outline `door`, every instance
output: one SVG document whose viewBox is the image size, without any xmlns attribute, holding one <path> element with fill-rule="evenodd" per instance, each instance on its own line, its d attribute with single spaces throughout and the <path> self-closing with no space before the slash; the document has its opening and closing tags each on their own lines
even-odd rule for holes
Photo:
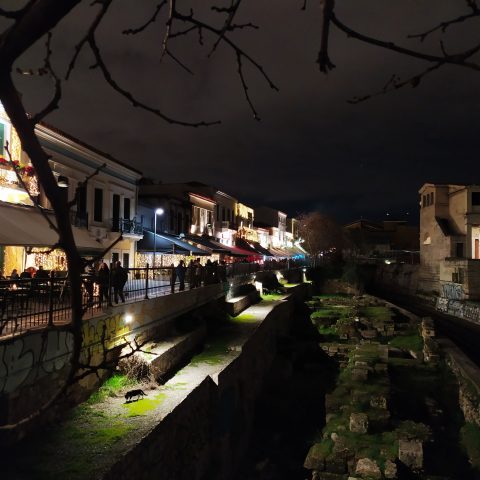
<svg viewBox="0 0 480 480">
<path fill-rule="evenodd" d="M 123 253 L 123 267 L 125 268 L 129 268 L 129 253 Z"/>
<path fill-rule="evenodd" d="M 477 237 L 475 240 L 474 249 L 474 258 L 476 259 L 480 259 L 480 241 Z"/>
</svg>

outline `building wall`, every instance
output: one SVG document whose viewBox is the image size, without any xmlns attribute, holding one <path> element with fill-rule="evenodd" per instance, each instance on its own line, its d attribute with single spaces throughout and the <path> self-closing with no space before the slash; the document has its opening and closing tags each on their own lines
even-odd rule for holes
<svg viewBox="0 0 480 480">
<path fill-rule="evenodd" d="M 418 286 L 419 290 L 426 293 L 439 294 L 440 290 L 440 266 L 443 262 L 445 258 L 450 256 L 451 250 L 451 241 L 450 237 L 444 235 L 435 217 L 445 218 L 448 211 L 448 187 L 436 187 L 429 185 L 425 185 L 420 191 L 421 206 L 420 213 L 420 266 Z M 429 206 L 425 200 L 426 195 L 434 194 L 434 203 Z"/>
</svg>

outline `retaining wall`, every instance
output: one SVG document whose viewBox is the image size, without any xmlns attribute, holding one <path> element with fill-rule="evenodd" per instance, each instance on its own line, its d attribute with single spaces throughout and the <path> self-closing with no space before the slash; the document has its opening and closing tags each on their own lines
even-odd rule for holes
<svg viewBox="0 0 480 480">
<path fill-rule="evenodd" d="M 295 301 L 305 299 L 308 289 L 305 284 L 289 290 L 292 294 L 287 301 L 279 301 L 241 346 L 241 353 L 212 377 L 208 376 L 151 431 L 135 448 L 124 454 L 104 476 L 102 480 L 145 480 L 153 478 L 160 480 L 225 480 L 233 478 L 247 449 L 254 415 L 255 401 L 265 381 L 271 365 L 275 357 L 278 337 L 289 330 Z"/>
</svg>

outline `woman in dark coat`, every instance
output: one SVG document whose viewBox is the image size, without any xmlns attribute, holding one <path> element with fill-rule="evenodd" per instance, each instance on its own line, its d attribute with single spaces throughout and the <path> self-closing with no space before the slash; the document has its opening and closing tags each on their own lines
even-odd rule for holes
<svg viewBox="0 0 480 480">
<path fill-rule="evenodd" d="M 110 307 L 111 303 L 109 291 L 110 275 L 110 271 L 107 264 L 104 261 L 100 266 L 97 275 L 97 281 L 99 285 L 99 306 L 101 306 L 104 298 Z"/>
</svg>

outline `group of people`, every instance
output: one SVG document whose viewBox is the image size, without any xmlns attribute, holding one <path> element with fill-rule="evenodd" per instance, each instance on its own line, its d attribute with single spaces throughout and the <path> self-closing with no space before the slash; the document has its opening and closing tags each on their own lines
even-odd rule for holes
<svg viewBox="0 0 480 480">
<path fill-rule="evenodd" d="M 33 279 L 31 278 L 40 279 L 48 279 L 50 275 L 48 271 L 44 269 L 42 265 L 40 265 L 37 270 L 33 267 L 27 267 L 24 271 L 19 274 L 17 269 L 13 269 L 9 277 L 8 278 L 12 280 L 25 279 Z"/>
<path fill-rule="evenodd" d="M 113 287 L 113 298 L 115 303 L 119 303 L 119 298 L 123 304 L 125 301 L 124 287 L 128 279 L 128 271 L 122 266 L 120 261 L 116 261 L 113 265 L 111 271 L 106 262 L 102 262 L 96 271 L 94 267 L 89 267 L 83 280 L 88 299 L 88 304 L 93 306 L 94 300 L 93 298 L 94 284 L 98 284 L 99 289 L 98 304 L 100 307 L 104 299 L 110 307 L 112 305 L 111 290 Z"/>
<path fill-rule="evenodd" d="M 179 263 L 175 268 L 174 264 L 171 264 L 171 273 L 170 278 L 171 292 L 175 293 L 175 286 L 178 279 L 179 287 L 179 291 L 185 290 L 185 281 L 188 281 L 190 289 L 196 288 L 202 285 L 207 285 L 226 282 L 226 264 L 223 260 L 219 262 L 208 259 L 205 265 L 202 265 L 200 258 L 198 258 L 189 262 L 188 266 L 186 266 L 184 261 L 181 259 Z"/>
</svg>

